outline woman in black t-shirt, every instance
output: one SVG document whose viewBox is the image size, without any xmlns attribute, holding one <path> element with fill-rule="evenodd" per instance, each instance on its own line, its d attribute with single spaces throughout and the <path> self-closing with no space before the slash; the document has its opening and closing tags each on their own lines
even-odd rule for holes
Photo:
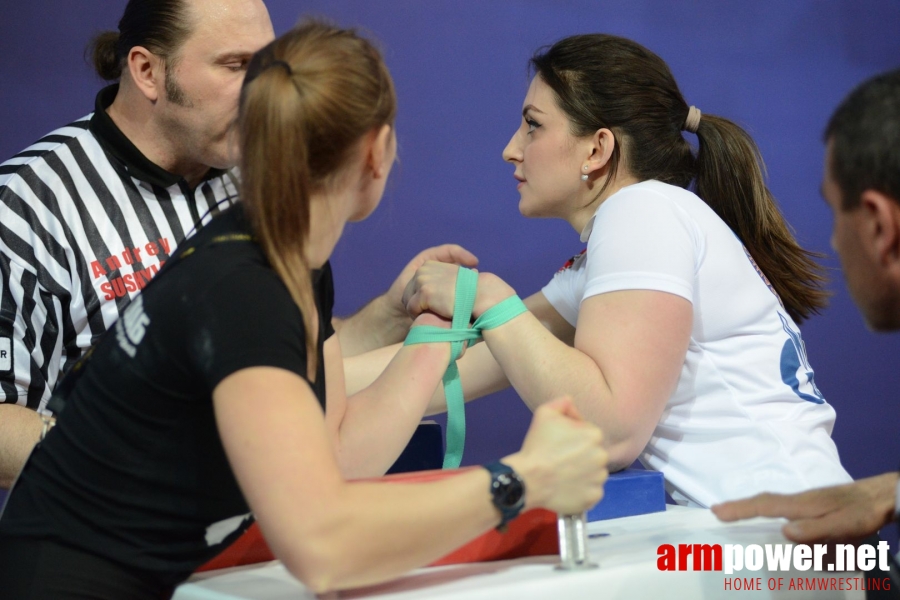
<svg viewBox="0 0 900 600">
<path fill-rule="evenodd" d="M 375 583 L 430 562 L 526 508 L 541 507 L 566 514 L 581 513 L 601 497 L 606 460 L 597 428 L 582 421 L 568 400 L 561 400 L 537 411 L 521 450 L 495 465 L 429 484 L 348 483 L 347 478 L 381 475 L 402 451 L 448 365 L 449 343 L 427 343 L 403 348 L 374 384 L 347 399 L 339 341 L 331 326 L 333 290 L 329 257 L 347 221 L 364 219 L 378 205 L 397 150 L 394 132 L 395 96 L 389 73 L 375 47 L 352 32 L 309 21 L 260 50 L 249 66 L 241 98 L 240 123 L 242 205 L 224 213 L 183 245 L 86 360 L 63 383 L 57 397 L 64 403 L 57 425 L 33 453 L 12 492 L 0 523 L 0 591 L 17 598 L 166 598 L 180 581 L 237 537 L 255 517 L 276 557 L 316 592 Z M 524 484 L 524 501 L 514 502 L 490 492 L 497 470 L 506 470 L 504 485 Z M 413 323 L 446 326 L 438 317 L 424 313 Z"/>
</svg>

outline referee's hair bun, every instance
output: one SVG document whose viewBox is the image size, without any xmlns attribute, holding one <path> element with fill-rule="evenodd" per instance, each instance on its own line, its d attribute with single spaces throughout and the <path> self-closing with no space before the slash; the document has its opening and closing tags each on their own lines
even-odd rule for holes
<svg viewBox="0 0 900 600">
<path fill-rule="evenodd" d="M 120 78 L 122 71 L 122 57 L 119 56 L 118 48 L 119 42 L 119 33 L 114 31 L 106 31 L 96 36 L 91 42 L 88 49 L 93 66 L 98 75 L 103 79 L 109 81 L 113 81 Z"/>
</svg>

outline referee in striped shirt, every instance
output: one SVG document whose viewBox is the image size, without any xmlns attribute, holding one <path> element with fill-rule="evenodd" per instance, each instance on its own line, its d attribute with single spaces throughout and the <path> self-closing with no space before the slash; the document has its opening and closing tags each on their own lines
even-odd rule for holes
<svg viewBox="0 0 900 600">
<path fill-rule="evenodd" d="M 237 198 L 237 182 L 234 174 L 238 96 L 247 64 L 253 53 L 275 37 L 263 0 L 129 0 L 117 31 L 99 35 L 91 45 L 95 68 L 103 79 L 119 82 L 99 91 L 93 113 L 47 135 L 0 166 L 0 458 L 0 490 L 9 487 L 41 434 L 50 394 L 63 373 L 114 323 L 128 304 L 150 280 L 182 240 Z M 425 250 L 410 262 L 388 291 L 338 327 L 345 355 L 353 355 L 403 339 L 409 322 L 400 302 L 403 286 L 417 266 L 429 258 L 474 265 L 474 257 L 457 246 L 446 245 Z"/>
</svg>

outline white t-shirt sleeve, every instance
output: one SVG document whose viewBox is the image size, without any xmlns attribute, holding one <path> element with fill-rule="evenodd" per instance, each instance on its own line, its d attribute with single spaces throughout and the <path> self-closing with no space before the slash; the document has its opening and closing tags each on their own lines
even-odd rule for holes
<svg viewBox="0 0 900 600">
<path fill-rule="evenodd" d="M 598 209 L 588 244 L 585 284 L 582 299 L 608 292 L 624 290 L 655 290 L 675 294 L 693 302 L 695 276 L 702 251 L 702 237 L 698 226 L 688 213 L 672 199 L 655 191 L 643 189 L 625 189 L 608 199 Z"/>
<path fill-rule="evenodd" d="M 568 268 L 563 268 L 554 275 L 553 279 L 544 286 L 541 291 L 551 305 L 570 325 L 576 326 L 581 298 L 580 292 L 577 288 L 579 278 L 577 262 L 583 261 L 585 256 L 581 255 L 573 260 L 577 263 Z"/>
</svg>

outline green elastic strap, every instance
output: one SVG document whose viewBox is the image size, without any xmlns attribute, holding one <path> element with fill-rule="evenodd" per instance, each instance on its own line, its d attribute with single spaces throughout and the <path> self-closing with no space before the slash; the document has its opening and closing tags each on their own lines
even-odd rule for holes
<svg viewBox="0 0 900 600">
<path fill-rule="evenodd" d="M 437 342 L 451 342 L 450 363 L 442 379 L 447 407 L 447 437 L 443 468 L 456 468 L 460 465 L 464 448 L 466 427 L 464 398 L 456 362 L 466 345 L 471 345 L 482 338 L 481 330 L 496 328 L 528 310 L 518 295 L 508 298 L 483 313 L 470 328 L 469 324 L 477 290 L 477 273 L 460 266 L 456 284 L 456 297 L 453 316 L 450 329 L 431 326 L 419 326 L 411 329 L 403 345 Z"/>
</svg>

